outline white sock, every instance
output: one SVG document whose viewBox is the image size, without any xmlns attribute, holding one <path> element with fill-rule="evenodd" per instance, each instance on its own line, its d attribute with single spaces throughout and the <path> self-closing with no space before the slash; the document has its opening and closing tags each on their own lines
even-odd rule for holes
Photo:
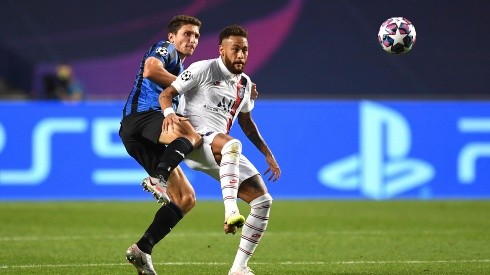
<svg viewBox="0 0 490 275">
<path fill-rule="evenodd" d="M 222 156 L 219 172 L 223 198 L 225 209 L 225 219 L 233 212 L 238 212 L 237 199 L 239 183 L 239 163 L 242 147 L 241 142 L 236 139 L 232 139 L 225 144 L 221 152 Z"/>
<path fill-rule="evenodd" d="M 260 240 L 265 232 L 268 224 L 270 208 L 272 203 L 272 197 L 267 193 L 250 202 L 251 211 L 247 218 L 242 230 L 241 239 L 233 265 L 231 270 L 235 270 L 241 267 L 246 267 L 250 258 L 258 245 Z"/>
</svg>

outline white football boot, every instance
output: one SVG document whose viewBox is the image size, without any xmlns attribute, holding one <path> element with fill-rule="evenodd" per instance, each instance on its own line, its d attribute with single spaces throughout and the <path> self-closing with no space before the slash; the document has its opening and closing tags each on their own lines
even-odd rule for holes
<svg viewBox="0 0 490 275">
<path fill-rule="evenodd" d="M 248 267 L 242 267 L 235 270 L 231 270 L 231 268 L 228 274 L 229 275 L 254 275 L 253 271 Z"/>
<path fill-rule="evenodd" d="M 157 274 L 153 266 L 152 262 L 151 255 L 145 253 L 140 250 L 136 244 L 134 244 L 130 246 L 126 252 L 126 258 L 130 263 L 134 265 L 137 270 L 139 275 L 155 275 Z"/>
<path fill-rule="evenodd" d="M 166 181 L 162 178 L 158 179 L 150 177 L 146 177 L 148 178 L 143 179 L 142 184 L 144 190 L 152 193 L 157 202 L 166 205 L 170 202 L 170 198 L 167 193 L 166 191 L 167 189 L 167 185 Z"/>
</svg>

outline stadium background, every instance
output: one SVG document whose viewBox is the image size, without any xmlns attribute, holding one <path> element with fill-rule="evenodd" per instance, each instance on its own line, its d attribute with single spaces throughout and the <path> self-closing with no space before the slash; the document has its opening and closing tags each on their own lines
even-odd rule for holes
<svg viewBox="0 0 490 275">
<path fill-rule="evenodd" d="M 118 119 L 123 101 L 129 91 L 142 55 L 154 41 L 166 36 L 166 24 L 173 15 L 184 13 L 195 15 L 203 21 L 202 36 L 197 53 L 186 61 L 187 65 L 196 60 L 216 57 L 217 35 L 224 26 L 235 22 L 249 28 L 251 48 L 248 72 L 259 86 L 260 96 L 254 115 L 284 170 L 283 178 L 270 189 L 278 198 L 365 199 L 419 198 L 490 198 L 490 114 L 488 65 L 490 58 L 486 51 L 490 44 L 484 21 L 490 7 L 488 1 L 408 1 L 395 5 L 387 5 L 386 1 L 249 1 L 245 2 L 221 0 L 120 2 L 116 1 L 11 1 L 0 2 L 0 75 L 11 89 L 2 94 L 0 118 L 0 199 L 147 199 L 147 194 L 138 191 L 138 184 L 121 171 L 140 179 L 139 168 L 124 153 L 117 137 Z M 69 62 L 86 88 L 88 101 L 76 104 L 43 101 L 42 77 L 53 70 L 59 62 Z M 417 43 L 409 55 L 394 56 L 384 53 L 377 43 L 376 35 L 380 24 L 391 16 L 405 16 L 413 22 L 417 30 Z M 187 170 L 200 198 L 219 198 L 219 191 L 208 178 Z M 265 169 L 263 160 L 247 142 L 245 151 L 261 170 Z M 67 182 L 76 187 L 76 191 L 65 188 Z"/>
</svg>

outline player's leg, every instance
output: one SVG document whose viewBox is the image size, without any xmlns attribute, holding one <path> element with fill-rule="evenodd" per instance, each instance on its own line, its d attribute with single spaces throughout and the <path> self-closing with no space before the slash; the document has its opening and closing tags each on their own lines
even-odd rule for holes
<svg viewBox="0 0 490 275">
<path fill-rule="evenodd" d="M 158 111 L 151 110 L 144 112 L 134 113 L 123 118 L 119 134 L 128 153 L 143 167 L 150 176 L 144 179 L 142 183 L 144 189 L 152 193 L 159 203 L 169 203 L 170 199 L 166 192 L 166 182 L 160 182 L 157 167 L 165 151 L 165 145 L 159 143 L 159 139 L 162 131 L 161 127 L 164 119 L 163 114 Z"/>
<path fill-rule="evenodd" d="M 242 149 L 242 145 L 239 140 L 225 134 L 217 134 L 213 139 L 211 146 L 212 151 L 216 161 L 219 165 L 219 170 L 220 182 L 225 210 L 225 224 L 241 227 L 246 219 L 239 213 L 237 202 L 239 182 L 240 172 L 239 165 Z"/>
<path fill-rule="evenodd" d="M 166 182 L 168 179 L 172 170 L 176 168 L 179 164 L 194 148 L 199 147 L 202 143 L 202 137 L 197 133 L 189 122 L 185 120 L 181 120 L 179 124 L 173 124 L 173 127 L 167 132 L 161 131 L 159 138 L 159 143 L 167 144 L 168 146 L 160 160 L 157 171 L 160 180 Z"/>
<path fill-rule="evenodd" d="M 159 114 L 151 117 L 147 116 L 140 117 L 137 121 L 132 122 L 133 125 L 144 125 L 141 138 L 133 132 L 138 133 L 138 130 L 128 133 L 125 126 L 129 123 L 123 121 L 120 133 L 124 145 L 129 154 L 138 161 L 138 162 L 147 172 L 150 176 L 143 181 L 148 184 L 147 189 L 152 188 L 156 188 L 147 183 L 156 180 L 153 176 L 158 174 L 158 165 L 167 150 L 164 145 L 152 141 L 157 140 L 157 135 L 161 138 L 160 131 L 154 129 L 159 126 L 163 117 Z M 174 200 L 175 204 L 185 213 L 191 210 L 195 204 L 195 193 L 193 188 L 179 167 L 173 169 L 168 179 L 169 182 L 166 188 L 164 195 L 168 197 L 167 201 Z"/>
<path fill-rule="evenodd" d="M 171 132 L 162 132 L 162 127 L 164 118 L 162 112 L 152 112 L 144 115 L 140 115 L 138 122 L 138 127 L 140 127 L 141 136 L 145 139 L 151 141 L 150 148 L 154 144 L 164 148 L 161 154 L 157 154 L 156 167 L 151 166 L 151 171 L 148 171 L 150 177 L 144 179 L 142 183 L 144 189 L 152 193 L 157 201 L 164 204 L 169 202 L 170 198 L 167 193 L 167 181 L 172 171 L 182 160 L 184 156 L 202 144 L 202 137 L 196 133 L 188 121 L 182 120 L 180 124 L 175 124 Z M 142 152 L 141 158 L 145 158 L 148 152 L 153 149 L 148 148 Z M 166 149 L 163 145 L 170 143 L 174 146 L 169 145 Z M 155 160 L 150 161 L 153 164 Z"/>
<path fill-rule="evenodd" d="M 203 146 L 202 146 L 188 155 L 185 160 L 186 164 L 192 169 L 203 172 L 220 182 L 222 186 L 223 198 L 225 198 L 225 205 L 233 206 L 232 209 L 236 211 L 236 215 L 231 216 L 225 213 L 225 224 L 234 229 L 234 231 L 228 231 L 225 225 L 225 233 L 235 233 L 237 228 L 242 226 L 245 220 L 243 216 L 239 214 L 236 200 L 237 196 L 239 182 L 259 173 L 252 165 L 250 169 L 245 170 L 246 174 L 241 172 L 241 165 L 242 161 L 250 163 L 245 157 L 240 157 L 239 160 L 240 165 L 224 165 L 225 163 L 232 162 L 227 160 L 227 157 L 221 158 L 222 151 L 224 156 L 227 155 L 226 151 L 236 151 L 228 155 L 234 155 L 234 159 L 241 150 L 230 150 L 234 147 L 238 147 L 234 139 L 224 134 L 212 133 L 203 137 Z M 232 176 L 227 176 L 224 174 L 232 174 Z M 235 169 L 240 166 L 239 171 Z M 223 150 L 224 147 L 230 147 Z"/>
<path fill-rule="evenodd" d="M 154 245 L 164 238 L 177 223 L 182 219 L 184 215 L 194 207 L 195 201 L 195 194 L 192 187 L 180 168 L 174 170 L 169 179 L 169 196 L 176 201 L 162 206 L 156 213 L 153 221 L 138 242 L 129 247 L 126 253 L 127 259 L 134 265 L 139 272 L 144 272 L 144 274 L 156 274 L 151 261 L 151 253 Z M 121 126 L 120 135 L 124 145 L 129 154 L 138 161 L 150 175 L 154 174 L 159 161 L 165 150 L 165 146 L 149 140 L 138 135 L 140 131 L 137 127 L 144 123 L 152 120 L 147 117 L 142 117 L 146 119 L 134 119 L 127 121 L 124 118 Z"/>
<path fill-rule="evenodd" d="M 158 155 L 163 153 L 165 147 L 162 145 L 159 146 L 151 141 L 144 139 L 139 135 L 140 130 L 137 126 L 143 124 L 144 118 L 143 114 L 135 114 L 124 118 L 121 123 L 119 134 L 127 152 L 142 166 L 147 168 L 144 169 L 149 173 L 151 172 L 151 163 L 156 163 Z M 126 250 L 126 259 L 135 266 L 139 274 L 157 274 L 153 267 L 150 253 L 141 251 L 137 244 L 133 244 Z M 150 154 L 145 153 L 150 150 L 152 150 Z"/>
<path fill-rule="evenodd" d="M 171 229 L 181 220 L 183 216 L 193 208 L 195 204 L 195 191 L 179 166 L 172 171 L 167 187 L 166 194 L 173 200 L 168 203 L 163 205 L 156 213 L 153 221 L 143 236 L 137 244 L 139 248 L 145 253 L 151 254 L 152 249 L 154 245 L 170 232 Z M 150 175 L 154 174 L 159 160 L 165 149 L 163 145 L 159 144 L 155 144 L 145 140 L 129 145 L 126 141 L 127 150 L 131 153 Z"/>
<path fill-rule="evenodd" d="M 187 213 L 195 206 L 195 193 L 193 188 L 183 173 L 180 167 L 173 170 L 170 177 L 167 191 L 172 200 L 169 204 L 162 206 L 156 213 L 154 219 L 142 237 L 137 243 L 138 247 L 145 253 L 151 254 L 153 247 L 169 233 L 183 217 Z"/>
<path fill-rule="evenodd" d="M 172 202 L 176 204 L 182 211 L 185 215 L 194 207 L 196 203 L 196 199 L 195 192 L 191 184 L 179 166 L 177 166 L 172 172 L 168 180 L 167 192 L 170 197 Z"/>
<path fill-rule="evenodd" d="M 183 173 L 180 167 L 176 167 L 172 172 L 169 178 L 167 192 L 171 199 L 170 203 L 161 206 L 156 212 L 153 220 L 141 238 L 127 250 L 126 255 L 127 259 L 134 265 L 139 272 L 148 272 L 143 274 L 155 274 L 151 260 L 152 251 L 155 245 L 165 238 L 178 223 L 195 205 L 195 193 L 193 187 Z"/>
<path fill-rule="evenodd" d="M 253 274 L 247 265 L 249 260 L 253 254 L 266 230 L 268 224 L 271 204 L 272 204 L 272 198 L 267 189 L 260 175 L 257 174 L 243 181 L 240 185 L 238 196 L 250 205 L 251 209 L 241 233 L 241 238 L 235 259 L 229 274 Z"/>
</svg>

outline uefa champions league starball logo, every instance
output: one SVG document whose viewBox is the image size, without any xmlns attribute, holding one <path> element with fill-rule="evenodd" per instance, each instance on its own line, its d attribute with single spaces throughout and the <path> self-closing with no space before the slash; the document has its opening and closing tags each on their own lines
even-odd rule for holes
<svg viewBox="0 0 490 275">
<path fill-rule="evenodd" d="M 183 81 L 187 81 L 191 79 L 191 75 L 192 75 L 190 71 L 185 71 L 181 74 L 181 78 Z"/>
<path fill-rule="evenodd" d="M 163 47 L 160 47 L 156 49 L 156 53 L 161 56 L 163 57 L 167 55 L 168 53 L 168 52 L 167 48 Z"/>
</svg>

